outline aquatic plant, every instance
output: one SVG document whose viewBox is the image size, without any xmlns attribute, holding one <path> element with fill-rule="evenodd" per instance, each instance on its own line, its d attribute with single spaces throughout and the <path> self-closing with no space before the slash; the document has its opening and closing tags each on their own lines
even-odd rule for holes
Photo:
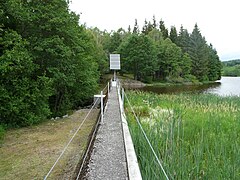
<svg viewBox="0 0 240 180">
<path fill-rule="evenodd" d="M 152 145 L 163 165 L 170 179 L 240 179 L 240 125 L 240 104 L 239 97 L 220 97 L 215 95 L 203 94 L 159 95 L 148 93 L 129 91 L 127 96 L 131 104 L 134 104 L 133 108 L 137 115 Z M 125 101 L 125 108 L 129 125 L 135 148 L 138 158 L 143 179 L 165 179 L 146 141 L 143 136 L 127 101 Z"/>
</svg>

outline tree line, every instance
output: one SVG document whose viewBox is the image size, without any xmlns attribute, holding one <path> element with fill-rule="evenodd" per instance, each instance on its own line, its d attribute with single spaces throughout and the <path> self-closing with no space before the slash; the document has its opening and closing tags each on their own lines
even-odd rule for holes
<svg viewBox="0 0 240 180">
<path fill-rule="evenodd" d="M 145 20 L 144 25 L 140 30 L 137 20 L 135 20 L 134 28 L 129 27 L 127 31 L 121 28 L 118 30 L 110 33 L 102 32 L 97 29 L 93 29 L 99 36 L 103 45 L 104 50 L 109 53 L 121 53 L 121 60 L 122 68 L 121 73 L 130 73 L 134 74 L 134 79 L 147 82 L 157 81 L 161 80 L 177 82 L 190 81 L 214 81 L 220 78 L 222 65 L 217 54 L 217 51 L 213 48 L 212 44 L 208 44 L 205 38 L 201 33 L 197 24 L 196 23 L 191 34 L 182 25 L 178 33 L 176 26 L 172 26 L 170 30 L 166 29 L 163 19 L 158 22 L 154 16 L 152 21 Z"/>
<path fill-rule="evenodd" d="M 62 116 L 70 110 L 86 104 L 96 91 L 100 74 L 104 70 L 99 66 L 105 66 L 107 58 L 100 44 L 98 44 L 93 33 L 83 25 L 79 25 L 79 16 L 69 10 L 68 3 L 64 0 L 39 1 L 25 0 L 5 0 L 0 2 L 0 86 L 0 124 L 14 127 L 32 125 L 52 116 Z"/>
<path fill-rule="evenodd" d="M 236 60 L 231 60 L 222 62 L 223 66 L 223 70 L 222 75 L 225 76 L 234 76 L 232 77 L 240 76 L 240 59 L 234 59 Z"/>
<path fill-rule="evenodd" d="M 164 21 L 157 22 L 154 16 L 152 22 L 146 21 L 141 31 L 136 20 L 133 28 L 129 27 L 126 31 L 122 27 L 116 31 L 107 32 L 106 30 L 102 31 L 97 28 L 86 28 L 86 26 L 81 24 L 80 16 L 74 13 L 69 10 L 69 2 L 64 0 L 41 1 L 23 0 L 4 0 L 0 2 L 0 106 L 0 125 L 17 127 L 31 125 L 50 117 L 62 116 L 70 110 L 87 104 L 98 88 L 99 81 L 104 74 L 109 72 L 109 54 L 114 53 L 120 53 L 122 66 L 121 73 L 132 73 L 135 79 L 147 82 L 162 80 L 175 81 L 199 81 L 216 80 L 220 78 L 221 72 L 221 65 L 217 52 L 212 45 L 208 45 L 205 39 L 201 34 L 196 24 L 191 34 L 182 27 L 178 33 L 174 25 L 169 31 L 165 26 Z"/>
</svg>

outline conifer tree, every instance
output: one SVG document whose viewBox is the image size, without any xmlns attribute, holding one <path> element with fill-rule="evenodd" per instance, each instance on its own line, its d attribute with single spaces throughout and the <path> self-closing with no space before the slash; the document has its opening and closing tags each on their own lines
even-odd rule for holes
<svg viewBox="0 0 240 180">
<path fill-rule="evenodd" d="M 139 28 L 138 23 L 136 18 L 135 21 L 135 25 L 134 23 L 133 33 L 135 34 L 139 34 Z"/>
<path fill-rule="evenodd" d="M 190 44 L 190 35 L 187 30 L 188 29 L 184 29 L 182 25 L 180 29 L 180 31 L 178 37 L 178 39 L 176 43 L 180 48 L 181 46 L 181 48 L 184 53 L 188 53 L 189 52 Z"/>
<path fill-rule="evenodd" d="M 157 22 L 154 14 L 153 18 L 153 22 L 152 25 L 154 29 L 157 28 Z"/>
<path fill-rule="evenodd" d="M 143 35 L 138 35 L 133 33 L 127 40 L 122 43 L 119 49 L 120 54 L 121 52 L 121 57 L 123 65 L 123 70 L 126 71 L 133 73 L 134 77 L 135 80 L 150 81 L 151 81 L 154 75 L 154 73 L 156 69 L 156 49 L 153 42 L 149 37 L 142 34 Z"/>
<path fill-rule="evenodd" d="M 166 28 L 163 20 L 160 20 L 159 25 L 160 30 L 164 39 L 168 38 L 168 29 Z"/>
<path fill-rule="evenodd" d="M 209 80 L 208 79 L 208 53 L 206 41 L 204 37 L 202 36 L 198 27 L 196 23 L 195 25 L 192 33 L 190 36 L 190 45 L 189 54 L 192 60 L 192 69 L 191 73 L 195 76 L 196 76 L 198 80 L 203 81 Z"/>
<path fill-rule="evenodd" d="M 172 26 L 170 32 L 169 37 L 173 43 L 177 44 L 177 42 L 178 36 L 177 31 L 175 26 Z"/>
<path fill-rule="evenodd" d="M 211 43 L 208 47 L 209 54 L 208 59 L 208 68 L 209 70 L 208 75 L 208 79 L 211 81 L 219 80 L 221 77 L 221 70 L 222 66 L 221 63 L 217 54 L 217 52 L 213 47 Z"/>
</svg>

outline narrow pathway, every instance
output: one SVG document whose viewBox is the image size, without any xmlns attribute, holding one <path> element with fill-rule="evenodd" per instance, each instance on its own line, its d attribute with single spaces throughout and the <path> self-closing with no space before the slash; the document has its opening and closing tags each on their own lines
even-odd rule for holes
<svg viewBox="0 0 240 180">
<path fill-rule="evenodd" d="M 92 152 L 88 167 L 89 167 L 86 177 L 86 179 L 93 180 L 104 180 L 124 180 L 128 179 L 127 166 L 123 136 L 121 121 L 119 108 L 119 104 L 117 92 L 116 87 L 113 88 L 109 95 L 108 105 L 104 116 L 104 120 L 99 129 L 95 140 L 93 152 Z"/>
</svg>

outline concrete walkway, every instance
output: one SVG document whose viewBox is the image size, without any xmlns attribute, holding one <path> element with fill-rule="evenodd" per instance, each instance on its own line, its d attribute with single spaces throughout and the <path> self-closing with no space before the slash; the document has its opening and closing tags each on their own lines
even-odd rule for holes
<svg viewBox="0 0 240 180">
<path fill-rule="evenodd" d="M 110 92 L 109 97 L 108 103 L 106 111 L 104 115 L 104 121 L 99 128 L 94 145 L 93 152 L 92 152 L 88 167 L 89 167 L 88 171 L 85 178 L 91 180 L 120 180 L 124 180 L 128 179 L 127 166 L 125 151 L 123 136 L 119 107 L 119 103 L 118 98 L 116 87 L 113 87 L 112 91 Z"/>
</svg>

